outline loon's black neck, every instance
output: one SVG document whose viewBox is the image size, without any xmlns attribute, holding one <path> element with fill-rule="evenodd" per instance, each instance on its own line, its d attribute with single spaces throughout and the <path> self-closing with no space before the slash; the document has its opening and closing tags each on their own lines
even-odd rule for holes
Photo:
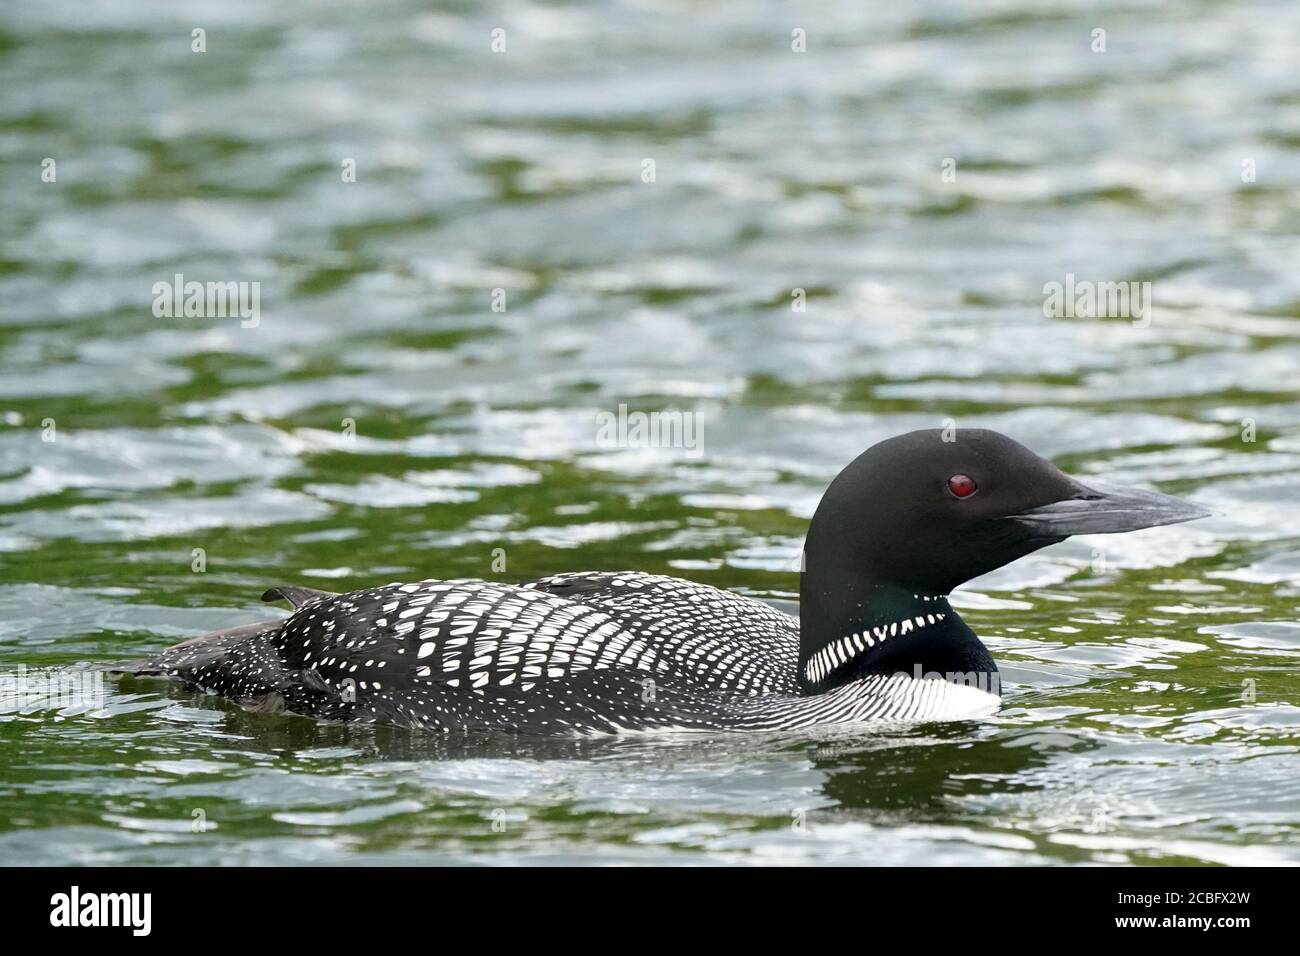
<svg viewBox="0 0 1300 956">
<path fill-rule="evenodd" d="M 839 569 L 822 567 L 816 575 L 806 570 L 801 574 L 799 684 L 804 694 L 823 693 L 851 680 L 871 674 L 948 675 L 983 675 L 991 680 L 998 670 L 989 652 L 949 604 L 946 595 L 921 595 L 905 587 L 856 576 Z"/>
<path fill-rule="evenodd" d="M 805 545 L 805 570 L 801 577 L 801 626 L 798 680 L 804 694 L 821 693 L 858 676 L 899 671 L 997 673 L 989 653 L 943 597 L 963 583 L 1074 534 L 1119 532 L 1190 520 L 1207 512 L 1153 491 L 1089 488 L 1005 436 L 979 429 L 929 429 L 891 438 L 872 446 L 842 470 L 827 487 L 809 525 Z"/>
</svg>

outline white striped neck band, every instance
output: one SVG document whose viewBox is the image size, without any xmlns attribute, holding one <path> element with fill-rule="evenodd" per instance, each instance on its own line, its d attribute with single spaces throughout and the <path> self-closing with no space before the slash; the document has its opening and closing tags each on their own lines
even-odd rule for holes
<svg viewBox="0 0 1300 956">
<path fill-rule="evenodd" d="M 899 638 L 947 619 L 948 611 L 928 610 L 921 613 L 883 624 L 866 628 L 838 639 L 823 647 L 810 657 L 804 668 L 804 676 L 811 684 L 819 684 L 835 671 L 861 655 L 893 638 Z M 917 595 L 922 601 L 943 601 L 940 597 L 931 598 Z"/>
</svg>

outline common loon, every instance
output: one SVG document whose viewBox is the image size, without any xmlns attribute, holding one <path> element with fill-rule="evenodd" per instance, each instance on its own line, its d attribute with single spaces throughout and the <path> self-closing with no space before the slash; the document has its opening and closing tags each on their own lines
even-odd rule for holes
<svg viewBox="0 0 1300 956">
<path fill-rule="evenodd" d="M 827 723 L 956 719 L 988 715 L 999 706 L 997 667 L 985 646 L 952 608 L 946 596 L 960 584 L 1070 535 L 1127 531 L 1201 518 L 1209 512 L 1159 492 L 1085 485 L 1009 438 L 991 430 L 915 431 L 877 443 L 846 467 L 826 490 L 806 534 L 798 620 L 759 600 L 681 579 L 633 571 L 563 573 L 516 585 L 474 580 L 425 580 L 335 594 L 292 585 L 270 588 L 263 600 L 287 600 L 295 609 L 289 617 L 195 637 L 120 671 L 171 678 L 254 709 L 441 731 L 496 730 L 539 735 L 610 733 L 664 729 L 791 729 Z"/>
</svg>

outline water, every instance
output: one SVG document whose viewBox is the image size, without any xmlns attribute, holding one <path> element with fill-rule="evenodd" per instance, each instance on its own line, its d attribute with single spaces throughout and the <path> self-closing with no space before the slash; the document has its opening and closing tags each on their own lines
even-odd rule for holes
<svg viewBox="0 0 1300 956">
<path fill-rule="evenodd" d="M 482 576 L 517 580 L 573 568 L 640 568 L 789 600 L 804 523 L 832 474 L 875 439 L 945 421 L 1003 429 L 1075 472 L 1182 493 L 1222 513 L 1193 525 L 1062 544 L 961 590 L 955 601 L 1004 667 L 1006 708 L 991 720 L 876 732 L 559 741 L 435 738 L 258 714 L 152 683 L 108 678 L 92 707 L 11 694 L 0 710 L 0 860 L 11 863 L 673 862 L 1070 863 L 1294 863 L 1300 861 L 1300 270 L 1299 9 L 1291 3 L 1150 4 L 1098 11 L 1083 3 L 726 5 L 710 11 L 672 2 L 482 5 L 114 2 L 6 7 L 0 29 L 0 671 L 36 677 L 140 655 L 194 633 L 272 615 L 257 597 L 272 582 L 344 589 L 404 578 Z M 1044 317 L 1043 285 L 1078 280 L 1153 282 L 1152 321 Z M 619 407 L 698 411 L 703 451 L 601 447 L 594 417 Z M 152 286 L 186 279 L 260 283 L 261 319 L 154 317 Z M 206 28 L 207 53 L 190 52 L 193 28 Z M 790 51 L 792 29 L 806 30 L 807 53 Z M 506 28 L 506 53 L 488 48 L 496 26 Z"/>
</svg>

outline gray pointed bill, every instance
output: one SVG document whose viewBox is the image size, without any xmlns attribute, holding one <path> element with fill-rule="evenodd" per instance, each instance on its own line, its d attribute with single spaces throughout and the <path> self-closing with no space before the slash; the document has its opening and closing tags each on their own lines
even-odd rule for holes
<svg viewBox="0 0 1300 956">
<path fill-rule="evenodd" d="M 1028 510 L 1009 517 L 1036 537 L 1062 538 L 1075 535 L 1118 533 L 1184 522 L 1210 516 L 1211 512 L 1196 504 L 1159 492 L 1143 489 L 1079 483 L 1079 493 L 1072 497 Z"/>
</svg>

